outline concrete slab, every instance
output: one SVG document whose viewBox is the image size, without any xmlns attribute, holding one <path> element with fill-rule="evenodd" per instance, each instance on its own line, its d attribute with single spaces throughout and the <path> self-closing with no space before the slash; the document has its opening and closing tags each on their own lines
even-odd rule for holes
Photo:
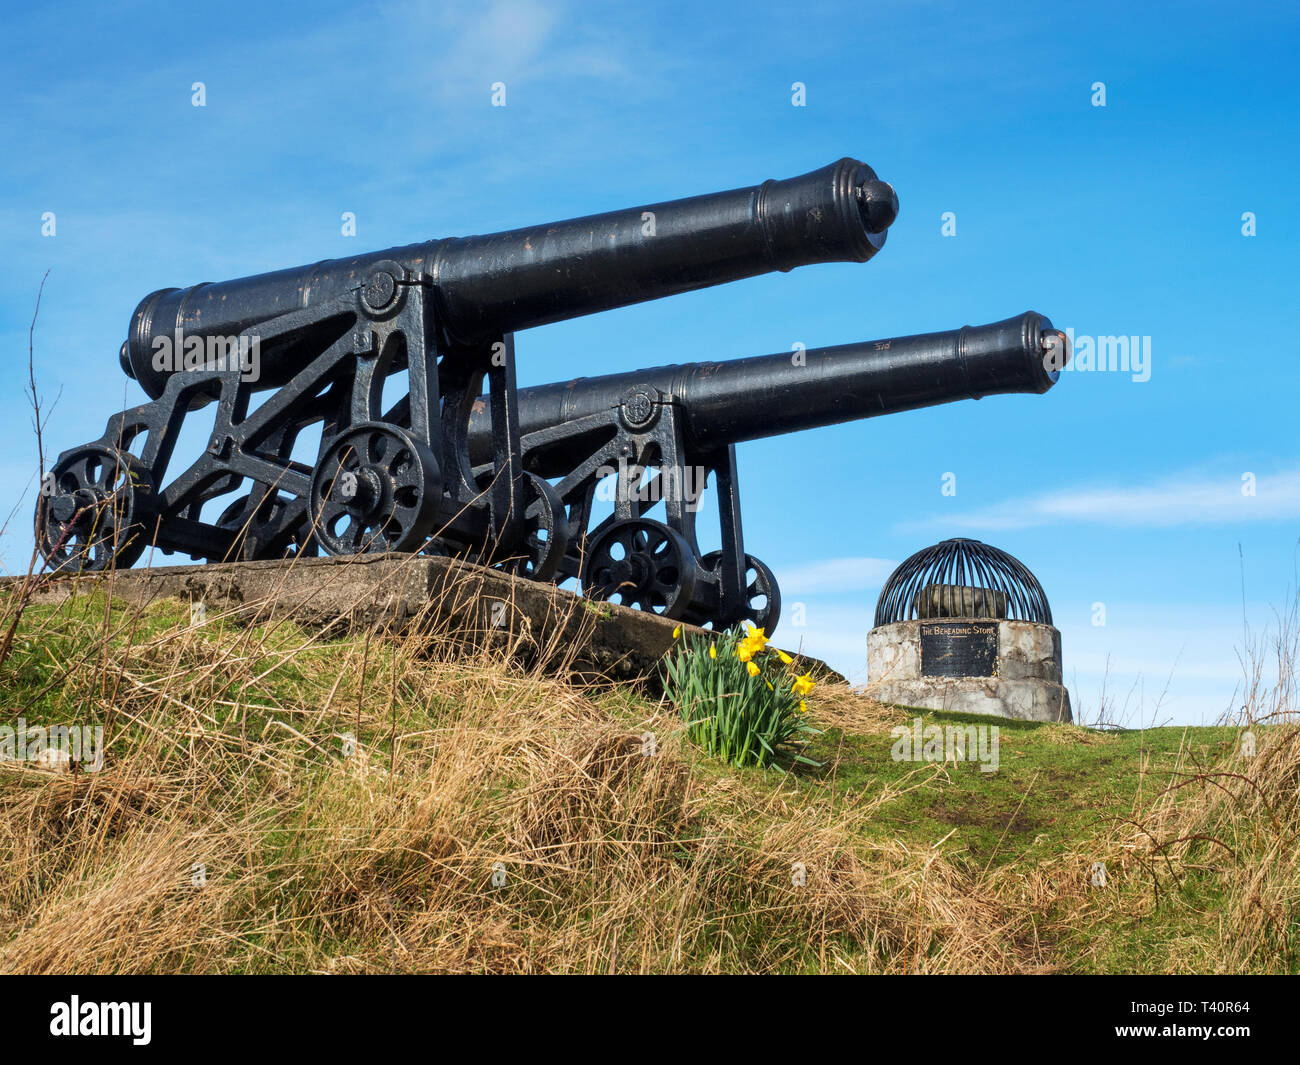
<svg viewBox="0 0 1300 1065">
<path fill-rule="evenodd" d="M 35 603 L 57 603 L 92 589 L 106 589 L 125 602 L 144 603 L 171 596 L 203 605 L 209 616 L 226 610 L 251 623 L 286 616 L 306 625 L 345 628 L 365 627 L 415 633 L 434 641 L 448 641 L 465 650 L 495 649 L 525 664 L 586 679 L 654 680 L 660 659 L 672 647 L 676 622 L 616 604 L 589 601 L 569 591 L 452 559 L 392 554 L 159 567 L 93 575 L 46 578 L 33 597 Z M 816 659 L 807 658 L 800 665 L 832 681 L 844 679 Z M 15 593 L 23 578 L 6 578 L 0 586 Z"/>
</svg>

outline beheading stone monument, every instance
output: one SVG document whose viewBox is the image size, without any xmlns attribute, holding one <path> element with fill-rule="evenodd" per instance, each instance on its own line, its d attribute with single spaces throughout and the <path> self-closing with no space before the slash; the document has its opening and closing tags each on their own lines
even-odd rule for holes
<svg viewBox="0 0 1300 1065">
<path fill-rule="evenodd" d="M 1061 639 L 1040 583 L 1024 565 L 1007 553 L 975 540 L 957 537 L 925 549 L 906 559 L 885 582 L 878 603 L 874 627 L 868 637 L 868 694 L 884 702 L 934 709 L 995 715 L 1037 721 L 1072 721 L 1069 696 L 1062 683 Z"/>
</svg>

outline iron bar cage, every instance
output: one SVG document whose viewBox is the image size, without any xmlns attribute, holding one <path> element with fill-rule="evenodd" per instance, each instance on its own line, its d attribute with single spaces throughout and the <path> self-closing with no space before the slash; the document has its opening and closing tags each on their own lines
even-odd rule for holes
<svg viewBox="0 0 1300 1065">
<path fill-rule="evenodd" d="M 875 626 L 911 620 L 941 617 L 971 617 L 1004 619 L 1052 624 L 1051 610 L 1041 584 L 1018 559 L 999 549 L 969 538 L 953 538 L 921 550 L 903 561 L 884 583 L 877 605 Z"/>
</svg>

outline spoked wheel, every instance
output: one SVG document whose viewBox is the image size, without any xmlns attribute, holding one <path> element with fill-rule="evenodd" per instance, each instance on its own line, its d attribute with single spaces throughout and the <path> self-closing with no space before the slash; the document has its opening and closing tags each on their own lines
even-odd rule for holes
<svg viewBox="0 0 1300 1065">
<path fill-rule="evenodd" d="M 250 560 L 262 560 L 316 556 L 318 549 L 308 527 L 304 506 L 301 501 L 273 493 L 265 495 L 254 509 L 252 494 L 239 497 L 223 510 L 217 521 L 218 527 L 235 533 L 239 557 Z"/>
<path fill-rule="evenodd" d="M 399 426 L 381 422 L 369 422 L 350 427 L 332 441 L 314 471 L 308 499 L 314 538 L 329 555 L 342 555 L 366 552 L 413 551 L 421 547 L 435 526 L 442 492 L 438 464 L 430 449 Z"/>
<path fill-rule="evenodd" d="M 615 601 L 672 619 L 681 619 L 691 606 L 696 584 L 696 566 L 694 553 L 683 536 L 662 523 L 650 518 L 617 520 L 588 542 L 582 573 L 582 589 L 586 596 Z"/>
<path fill-rule="evenodd" d="M 739 616 L 733 616 L 728 623 L 733 625 L 742 620 L 747 620 L 770 636 L 779 622 L 781 606 L 780 590 L 774 575 L 768 566 L 753 556 L 745 554 L 744 600 L 740 607 Z M 714 551 L 706 554 L 700 561 L 701 568 L 717 573 L 720 581 L 723 555 L 721 551 Z"/>
<path fill-rule="evenodd" d="M 147 531 L 142 522 L 140 496 L 149 497 L 150 484 L 138 459 L 129 453 L 91 443 L 62 454 L 56 463 L 38 501 L 36 536 L 39 549 L 48 566 L 57 573 L 102 572 L 112 567 L 127 568 L 138 560 L 146 544 Z"/>
<path fill-rule="evenodd" d="M 557 491 L 549 482 L 534 474 L 526 474 L 528 481 L 528 501 L 525 511 L 525 538 L 521 557 L 507 560 L 501 568 L 508 572 L 534 580 L 547 581 L 554 577 L 568 549 L 571 540 L 567 511 Z"/>
</svg>

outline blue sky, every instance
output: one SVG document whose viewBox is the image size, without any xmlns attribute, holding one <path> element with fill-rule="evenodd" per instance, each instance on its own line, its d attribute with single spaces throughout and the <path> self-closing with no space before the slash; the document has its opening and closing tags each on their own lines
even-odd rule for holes
<svg viewBox="0 0 1300 1065">
<path fill-rule="evenodd" d="M 1039 575 L 1054 608 L 1076 707 L 1094 714 L 1104 692 L 1130 721 L 1210 721 L 1233 704 L 1245 631 L 1258 640 L 1294 595 L 1300 515 L 1293 324 L 1297 313 L 1297 10 L 1293 4 L 567 4 L 508 2 L 355 5 L 325 1 L 306 5 L 51 4 L 7 12 L 0 82 L 0 348 L 5 354 L 0 500 L 21 504 L 0 545 L 6 570 L 26 566 L 35 451 L 20 385 L 39 277 L 51 269 L 36 335 L 39 382 L 48 399 L 62 389 L 46 443 L 54 452 L 100 435 L 111 412 L 141 398 L 116 365 L 132 308 L 152 289 L 236 276 L 439 236 L 484 232 L 794 176 L 849 154 L 865 160 L 898 189 L 902 210 L 884 249 L 871 263 L 816 266 L 533 330 L 517 337 L 521 383 L 955 328 L 1035 309 L 1079 335 L 1150 337 L 1150 379 L 1117 372 L 1069 372 L 1048 395 L 996 397 L 743 445 L 740 460 L 748 549 L 776 569 L 787 603 L 805 603 L 807 625 L 780 633 L 859 679 L 880 581 L 910 552 L 949 535 L 973 535 L 1013 552 Z M 357 237 L 340 235 L 342 212 L 356 212 Z M 491 107 L 490 85 L 505 82 L 507 106 Z M 206 83 L 207 106 L 191 106 L 193 82 Z M 793 82 L 806 84 L 806 107 L 791 106 Z M 43 213 L 55 212 L 56 235 L 41 236 Z M 943 212 L 956 214 L 956 235 L 941 235 Z M 941 495 L 944 473 L 956 474 L 956 495 Z M 1105 83 L 1106 107 L 1093 106 L 1094 82 Z M 1243 213 L 1255 214 L 1256 236 L 1243 236 Z"/>
</svg>

